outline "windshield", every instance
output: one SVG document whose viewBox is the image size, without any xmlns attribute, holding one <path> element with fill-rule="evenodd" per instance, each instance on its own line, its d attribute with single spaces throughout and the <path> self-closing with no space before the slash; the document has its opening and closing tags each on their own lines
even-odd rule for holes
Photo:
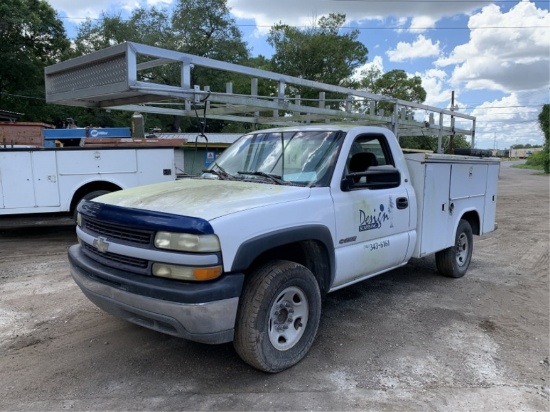
<svg viewBox="0 0 550 412">
<path fill-rule="evenodd" d="M 332 131 L 288 131 L 284 132 L 254 133 L 243 136 L 227 149 L 211 166 L 208 170 L 221 179 L 256 179 L 276 184 L 292 184 L 308 186 L 321 186 L 328 185 L 336 157 L 342 140 L 340 132 Z"/>
</svg>

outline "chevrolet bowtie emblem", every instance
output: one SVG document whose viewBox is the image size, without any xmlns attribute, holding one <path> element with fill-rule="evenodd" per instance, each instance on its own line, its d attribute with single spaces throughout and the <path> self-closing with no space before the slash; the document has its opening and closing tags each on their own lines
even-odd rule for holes
<svg viewBox="0 0 550 412">
<path fill-rule="evenodd" d="M 99 237 L 99 238 L 93 240 L 93 245 L 99 252 L 103 253 L 107 252 L 108 248 L 109 248 L 109 244 L 106 239 L 107 238 Z"/>
</svg>

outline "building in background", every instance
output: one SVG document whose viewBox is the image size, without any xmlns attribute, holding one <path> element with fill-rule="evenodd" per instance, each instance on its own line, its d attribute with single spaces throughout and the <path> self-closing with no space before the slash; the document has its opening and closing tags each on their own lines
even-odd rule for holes
<svg viewBox="0 0 550 412">
<path fill-rule="evenodd" d="M 208 133 L 204 137 L 199 134 L 179 133 L 159 133 L 154 135 L 154 137 L 161 139 L 182 139 L 187 142 L 182 145 L 182 150 L 176 152 L 176 164 L 183 164 L 185 169 L 176 171 L 187 175 L 198 175 L 202 173 L 202 170 L 210 166 L 221 153 L 243 134 Z"/>
<path fill-rule="evenodd" d="M 543 150 L 543 147 L 531 147 L 527 148 L 517 148 L 519 149 L 512 148 L 510 149 L 510 153 L 509 157 L 514 158 L 525 159 L 533 154 L 533 153 L 538 152 Z"/>
</svg>

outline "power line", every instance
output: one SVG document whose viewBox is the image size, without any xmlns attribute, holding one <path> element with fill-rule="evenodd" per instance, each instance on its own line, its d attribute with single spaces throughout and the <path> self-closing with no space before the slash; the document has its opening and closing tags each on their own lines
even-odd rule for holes
<svg viewBox="0 0 550 412">
<path fill-rule="evenodd" d="M 529 105 L 516 105 L 504 106 L 500 106 L 482 107 L 482 108 L 474 106 L 476 104 L 471 104 L 465 107 L 465 109 L 469 109 L 470 107 L 474 107 L 480 110 L 498 109 L 517 108 L 528 108 L 532 107 L 537 108 L 542 106 L 548 103 L 539 103 L 541 104 Z M 477 103 L 480 104 L 484 104 L 482 103 Z"/>
<path fill-rule="evenodd" d="M 539 107 L 543 104 L 539 105 L 527 105 L 523 106 L 519 105 L 509 106 L 496 106 L 485 108 L 480 108 L 476 107 L 463 109 L 466 110 L 483 110 L 496 109 L 519 108 L 535 107 Z M 15 94 L 4 92 L 0 92 L 0 95 L 30 99 L 40 100 L 44 101 L 47 99 L 40 97 L 31 96 Z M 517 112 L 502 112 L 501 114 L 517 114 Z M 528 113 L 538 113 L 538 111 L 529 111 Z M 504 121 L 494 121 L 497 122 L 506 122 Z M 530 121 L 536 121 L 535 119 Z M 521 113 L 525 113 L 527 112 L 523 112 Z"/>
<path fill-rule="evenodd" d="M 21 95 L 8 93 L 4 92 L 0 92 L 1 95 L 4 95 L 12 97 L 17 97 L 31 99 L 40 100 L 45 101 L 46 99 L 45 98 L 30 96 Z"/>
<path fill-rule="evenodd" d="M 514 112 L 504 112 L 506 113 L 488 114 L 478 114 L 474 116 L 477 118 L 481 118 L 489 116 L 494 117 L 494 116 L 505 115 L 510 115 L 527 114 L 531 115 L 531 117 L 538 114 L 538 112 L 520 112 L 522 113 Z"/>
<path fill-rule="evenodd" d="M 527 29 L 550 28 L 550 26 L 491 26 L 469 27 L 410 27 L 400 26 L 378 27 L 356 26 L 341 26 L 340 29 L 373 30 L 471 30 L 469 31 L 478 30 L 511 29 Z M 102 21 L 106 18 L 75 17 L 69 17 L 63 16 L 57 18 L 67 20 L 85 20 Z M 235 24 L 236 27 L 270 28 L 277 24 L 269 25 L 245 24 Z M 295 28 L 307 28 L 312 27 L 307 25 L 290 25 L 282 23 L 283 25 Z M 131 21 L 128 19 L 121 19 L 121 21 L 126 22 Z"/>
<path fill-rule="evenodd" d="M 522 121 L 502 120 L 490 120 L 481 122 L 476 124 L 476 129 L 482 129 L 487 128 L 483 126 L 484 124 L 493 123 L 500 123 L 508 125 L 506 126 L 511 126 L 523 124 L 539 122 L 535 119 L 531 120 Z"/>
<path fill-rule="evenodd" d="M 443 0 L 367 0 L 368 3 L 441 3 Z M 445 3 L 481 3 L 481 1 L 473 0 L 444 0 Z M 498 1 L 493 2 L 485 2 L 488 3 L 511 4 L 517 4 L 522 0 L 506 0 Z M 543 1 L 531 0 L 532 3 L 547 3 Z"/>
</svg>

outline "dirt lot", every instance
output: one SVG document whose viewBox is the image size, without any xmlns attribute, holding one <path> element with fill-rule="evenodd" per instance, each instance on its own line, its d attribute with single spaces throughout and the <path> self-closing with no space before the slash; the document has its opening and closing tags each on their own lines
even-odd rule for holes
<svg viewBox="0 0 550 412">
<path fill-rule="evenodd" d="M 72 226 L 35 227 L 3 230 L 0 234 L 0 410 L 354 410 L 529 411 L 548 410 L 550 405 L 549 344 L 549 178 L 531 171 L 514 169 L 506 162 L 501 167 L 497 220 L 500 228 L 495 233 L 475 240 L 473 261 L 467 276 L 454 281 L 437 275 L 433 258 L 415 260 L 405 267 L 330 295 L 324 304 L 320 330 L 316 341 L 307 358 L 295 367 L 274 376 L 251 369 L 238 358 L 230 344 L 214 346 L 191 343 L 135 326 L 103 313 L 85 298 L 70 277 L 65 250 L 76 241 Z"/>
</svg>

